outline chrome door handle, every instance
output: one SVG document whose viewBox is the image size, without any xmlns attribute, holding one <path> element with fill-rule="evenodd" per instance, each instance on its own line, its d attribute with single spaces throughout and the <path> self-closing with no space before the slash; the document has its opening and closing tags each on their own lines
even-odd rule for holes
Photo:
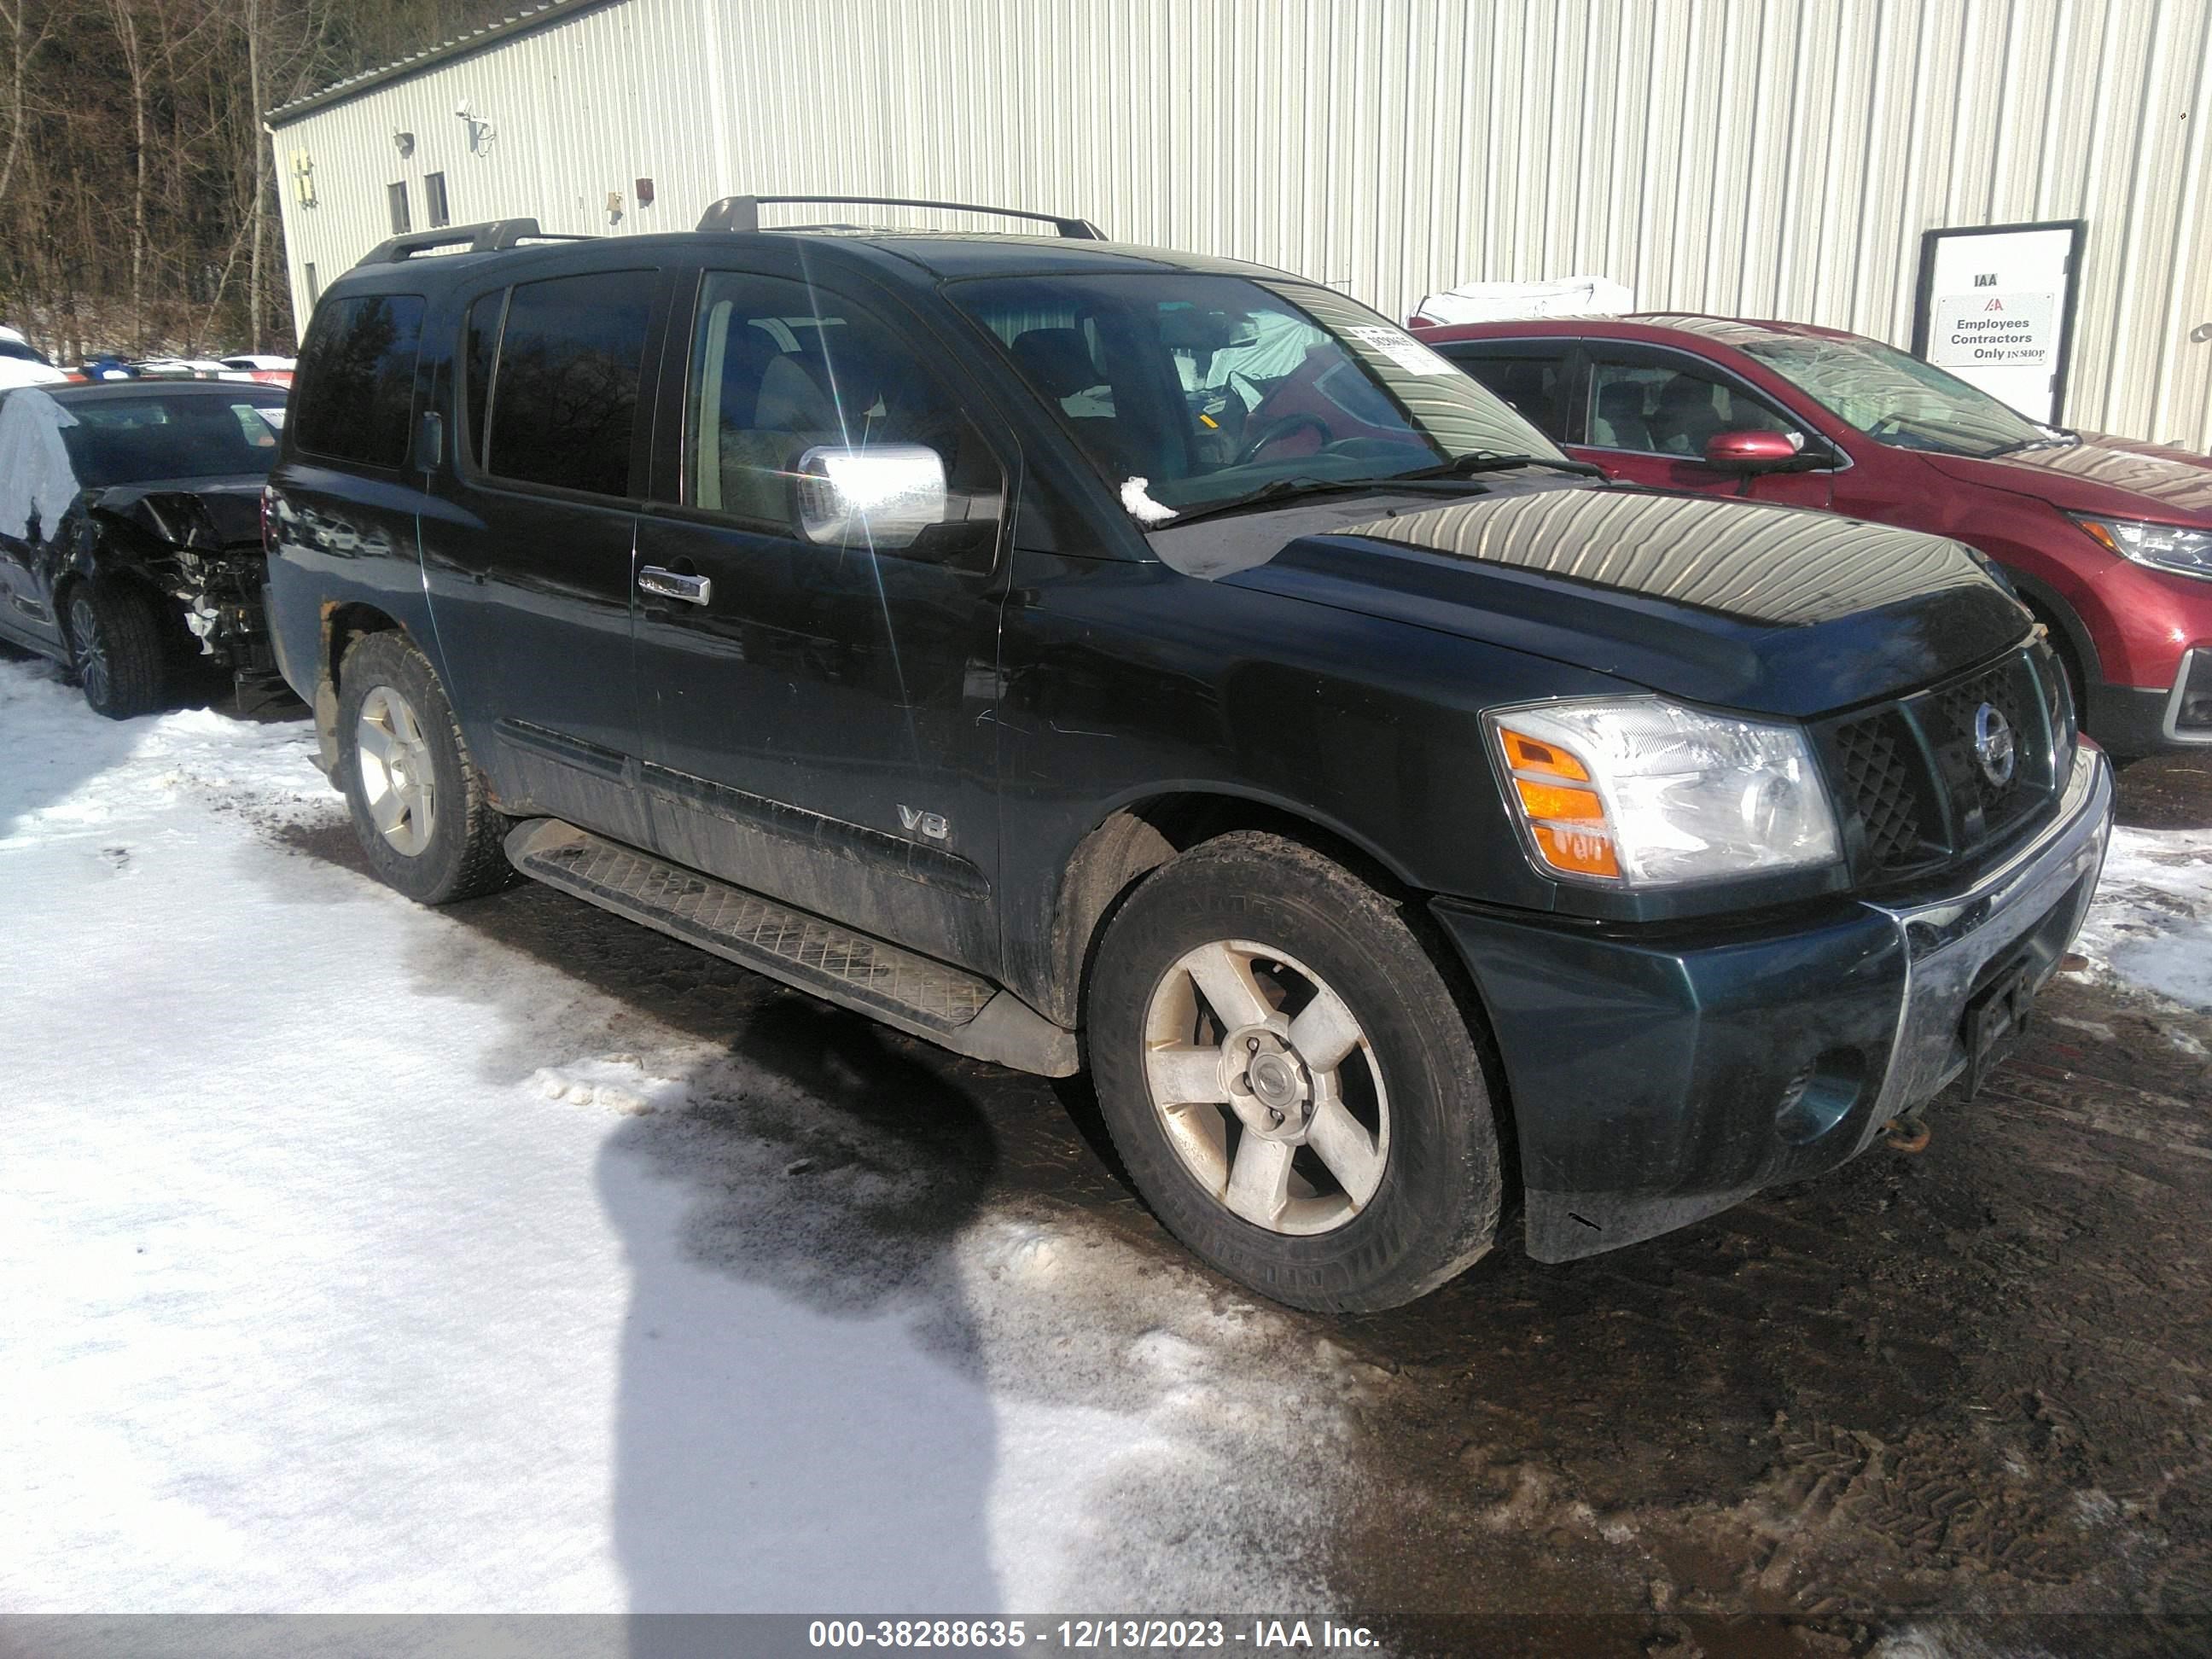
<svg viewBox="0 0 2212 1659">
<path fill-rule="evenodd" d="M 641 590 L 657 596 L 704 606 L 710 602 L 712 590 L 711 578 L 680 574 L 663 568 L 648 566 L 640 568 L 637 583 Z"/>
</svg>

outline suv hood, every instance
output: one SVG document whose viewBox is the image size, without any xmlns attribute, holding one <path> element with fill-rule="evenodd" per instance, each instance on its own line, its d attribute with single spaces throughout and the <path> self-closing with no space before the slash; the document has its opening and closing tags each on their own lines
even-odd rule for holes
<svg viewBox="0 0 2212 1659">
<path fill-rule="evenodd" d="M 1936 471 L 1967 483 L 1996 488 L 2045 501 L 2063 511 L 2124 519 L 2144 519 L 2212 525 L 2212 460 L 2175 449 L 2084 432 L 2079 443 L 2037 448 L 1986 459 L 1924 453 L 1920 457 Z"/>
<path fill-rule="evenodd" d="M 1492 642 L 1607 673 L 1678 698 L 1759 714 L 1801 719 L 1907 690 L 1984 660 L 2026 637 L 2032 619 L 1967 550 L 1948 540 L 1813 512 L 1744 502 L 1612 489 L 1565 488 L 1505 494 L 1353 523 L 1291 541 L 1273 558 L 1218 580 Z"/>
</svg>

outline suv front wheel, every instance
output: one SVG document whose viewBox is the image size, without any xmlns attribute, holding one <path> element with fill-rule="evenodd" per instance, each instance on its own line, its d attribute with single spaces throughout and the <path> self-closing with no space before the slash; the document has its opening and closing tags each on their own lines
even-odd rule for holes
<svg viewBox="0 0 2212 1659">
<path fill-rule="evenodd" d="M 357 835 L 374 873 L 391 886 L 424 904 L 441 904 L 493 891 L 514 879 L 501 845 L 510 822 L 492 806 L 483 779 L 471 759 L 451 706 L 428 660 L 399 633 L 380 632 L 360 637 L 347 649 L 340 666 L 337 732 L 341 778 Z"/>
<path fill-rule="evenodd" d="M 1436 965 L 1384 895 L 1310 848 L 1276 836 L 1241 832 L 1206 843 L 1148 877 L 1116 915 L 1102 942 L 1088 1000 L 1091 1063 L 1106 1123 L 1133 1181 L 1168 1230 L 1200 1257 L 1275 1300 L 1322 1312 L 1376 1310 L 1411 1301 L 1462 1271 L 1490 1248 L 1503 1196 L 1498 1135 L 1483 1065 L 1461 1008 Z"/>
</svg>

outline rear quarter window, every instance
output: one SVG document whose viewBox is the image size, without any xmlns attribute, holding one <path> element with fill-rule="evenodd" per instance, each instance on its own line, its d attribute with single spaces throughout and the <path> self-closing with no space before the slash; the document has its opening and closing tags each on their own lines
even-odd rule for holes
<svg viewBox="0 0 2212 1659">
<path fill-rule="evenodd" d="M 408 445 L 416 365 L 425 301 L 422 296 L 376 295 L 334 299 L 319 309 L 299 359 L 290 423 L 299 451 L 322 458 L 388 469 L 402 465 Z"/>
</svg>

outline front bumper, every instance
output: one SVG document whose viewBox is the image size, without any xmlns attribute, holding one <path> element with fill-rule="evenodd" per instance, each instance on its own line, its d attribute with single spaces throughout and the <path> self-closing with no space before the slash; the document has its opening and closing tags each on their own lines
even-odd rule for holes
<svg viewBox="0 0 2212 1659">
<path fill-rule="evenodd" d="M 2183 652 L 2171 686 L 2139 688 L 2098 683 L 2088 687 L 2087 696 L 2094 724 L 2085 724 L 2108 750 L 2124 757 L 2143 756 L 2170 750 L 2212 744 L 2212 645 L 2200 645 Z"/>
<path fill-rule="evenodd" d="M 2019 973 L 2037 985 L 2053 970 L 2085 917 L 2102 863 L 2112 816 L 2112 769 L 2100 750 L 2083 745 L 2052 823 L 1966 890 L 1902 904 L 1848 903 L 1819 919 L 1743 930 L 1719 943 L 1506 918 L 1443 899 L 1433 908 L 1472 972 L 1490 1014 L 1512 1097 L 1524 1183 L 1528 1249 L 1540 1261 L 1564 1261 L 1635 1243 L 1716 1212 L 1768 1186 L 1819 1174 L 1866 1150 L 1889 1119 L 1927 1103 L 1968 1065 L 1962 1027 L 1969 1004 L 1985 987 Z"/>
</svg>

